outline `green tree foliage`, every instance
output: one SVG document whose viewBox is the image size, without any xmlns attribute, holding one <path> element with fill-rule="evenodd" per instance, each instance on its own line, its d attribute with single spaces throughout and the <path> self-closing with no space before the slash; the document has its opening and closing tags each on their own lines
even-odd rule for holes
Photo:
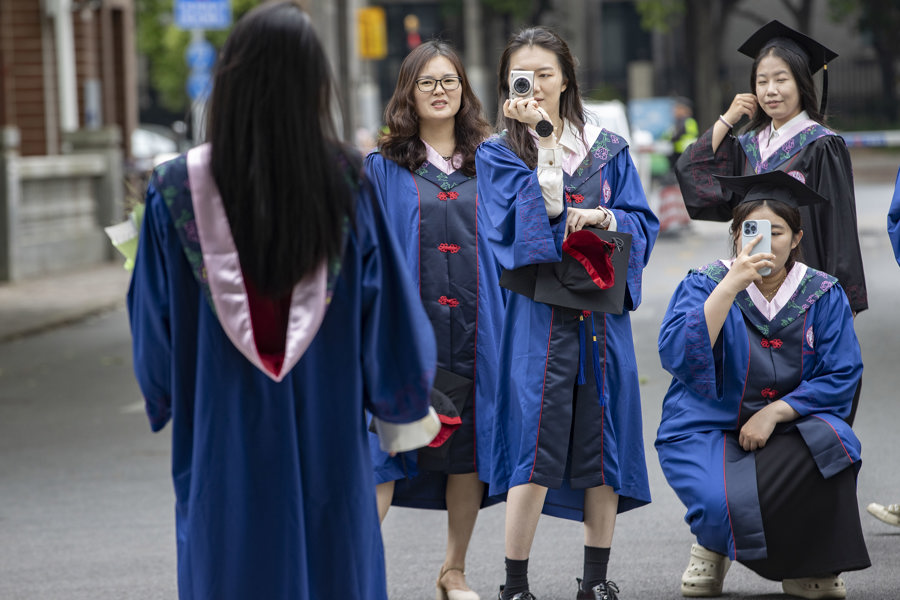
<svg viewBox="0 0 900 600">
<path fill-rule="evenodd" d="M 636 8 L 641 17 L 641 24 L 644 29 L 650 31 L 668 32 L 671 28 L 673 24 L 680 22 L 686 11 L 685 2 L 682 0 L 636 0 Z"/>
<path fill-rule="evenodd" d="M 894 123 L 898 120 L 898 95 L 897 90 L 898 72 L 896 64 L 900 54 L 900 36 L 897 32 L 900 28 L 900 7 L 896 0 L 829 0 L 829 7 L 832 21 L 844 21 L 855 18 L 859 30 L 874 48 L 878 62 L 883 94 L 880 106 L 876 107 L 889 122 Z"/>
<path fill-rule="evenodd" d="M 191 40 L 191 32 L 177 28 L 174 24 L 173 6 L 175 0 L 136 0 L 137 44 L 139 53 L 146 58 L 149 70 L 150 86 L 158 92 L 159 101 L 165 108 L 174 112 L 182 112 L 190 105 L 185 86 L 189 72 L 185 57 L 186 50 Z M 231 0 L 233 15 L 235 20 L 260 2 L 256 0 Z M 207 31 L 204 36 L 218 49 L 223 45 L 229 31 Z"/>
</svg>

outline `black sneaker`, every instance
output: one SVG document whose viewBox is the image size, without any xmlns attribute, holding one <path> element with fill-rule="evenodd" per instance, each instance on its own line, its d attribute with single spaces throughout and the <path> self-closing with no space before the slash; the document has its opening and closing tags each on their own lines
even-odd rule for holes
<svg viewBox="0 0 900 600">
<path fill-rule="evenodd" d="M 582 580 L 577 578 L 578 586 L 578 593 L 576 597 L 577 600 L 618 600 L 618 594 L 619 590 L 616 584 L 611 581 L 602 582 L 596 585 L 589 591 L 584 591 L 581 586 Z"/>
</svg>

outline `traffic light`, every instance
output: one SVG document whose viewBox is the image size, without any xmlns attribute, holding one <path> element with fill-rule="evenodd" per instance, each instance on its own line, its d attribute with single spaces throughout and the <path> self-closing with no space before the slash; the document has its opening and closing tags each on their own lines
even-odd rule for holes
<svg viewBox="0 0 900 600">
<path fill-rule="evenodd" d="M 387 55 L 387 32 L 385 10 L 381 7 L 370 6 L 358 9 L 357 16 L 359 57 L 366 59 L 384 59 Z"/>
</svg>

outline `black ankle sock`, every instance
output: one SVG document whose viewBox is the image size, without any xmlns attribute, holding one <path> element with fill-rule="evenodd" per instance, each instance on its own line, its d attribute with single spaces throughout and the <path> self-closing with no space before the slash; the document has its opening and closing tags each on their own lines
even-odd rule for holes
<svg viewBox="0 0 900 600">
<path fill-rule="evenodd" d="M 605 548 L 586 546 L 584 548 L 584 566 L 582 587 L 583 591 L 589 591 L 598 584 L 606 581 L 608 563 L 610 555 L 610 548 Z"/>
<path fill-rule="evenodd" d="M 503 600 L 510 600 L 515 594 L 529 590 L 527 574 L 528 568 L 528 559 L 520 560 L 516 560 L 505 558 L 506 572 L 506 583 L 502 595 Z"/>
</svg>

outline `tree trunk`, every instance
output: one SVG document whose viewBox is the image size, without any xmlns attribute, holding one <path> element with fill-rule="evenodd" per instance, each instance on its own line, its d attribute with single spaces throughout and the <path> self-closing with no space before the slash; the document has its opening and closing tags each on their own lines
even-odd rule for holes
<svg viewBox="0 0 900 600">
<path fill-rule="evenodd" d="M 727 20 L 740 0 L 686 0 L 685 27 L 689 61 L 693 68 L 691 73 L 685 75 L 691 79 L 691 86 L 695 108 L 694 114 L 702 130 L 711 126 L 716 119 L 730 104 L 731 98 L 724 98 L 723 90 L 725 83 L 722 76 L 723 35 L 726 27 Z"/>
</svg>

